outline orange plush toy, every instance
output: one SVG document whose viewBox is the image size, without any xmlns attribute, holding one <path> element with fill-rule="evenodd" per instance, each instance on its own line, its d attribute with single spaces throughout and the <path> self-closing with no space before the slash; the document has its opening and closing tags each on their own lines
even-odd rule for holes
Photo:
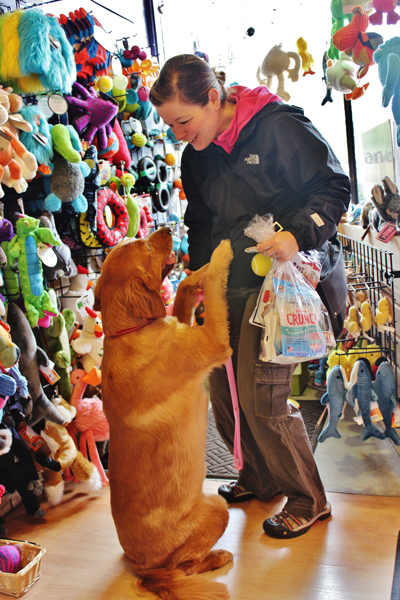
<svg viewBox="0 0 400 600">
<path fill-rule="evenodd" d="M 26 148 L 10 130 L 1 126 L 5 124 L 8 119 L 8 113 L 5 107 L 0 104 L 0 182 L 6 183 L 7 187 L 13 187 L 18 193 L 22 193 L 26 191 L 28 185 L 26 181 L 22 176 L 22 166 L 14 158 L 14 152 L 22 161 L 31 172 L 36 172 L 38 167 L 36 160 L 33 154 L 29 152 Z M 4 197 L 4 192 L 0 184 L 0 197 Z"/>
</svg>

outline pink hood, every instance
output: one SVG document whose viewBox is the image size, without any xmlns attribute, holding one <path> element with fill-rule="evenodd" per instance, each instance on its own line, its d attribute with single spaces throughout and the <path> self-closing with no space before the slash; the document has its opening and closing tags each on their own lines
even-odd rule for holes
<svg viewBox="0 0 400 600">
<path fill-rule="evenodd" d="M 235 92 L 228 97 L 236 103 L 236 109 L 231 123 L 228 129 L 222 133 L 219 137 L 213 140 L 215 144 L 220 145 L 229 155 L 242 129 L 251 119 L 257 113 L 266 105 L 272 102 L 278 102 L 282 99 L 269 91 L 267 87 L 261 86 L 251 89 L 241 86 L 234 86 Z"/>
</svg>

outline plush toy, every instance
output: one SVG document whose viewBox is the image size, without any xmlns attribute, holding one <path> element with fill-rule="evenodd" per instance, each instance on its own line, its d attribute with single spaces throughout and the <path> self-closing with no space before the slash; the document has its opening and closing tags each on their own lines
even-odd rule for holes
<svg viewBox="0 0 400 600">
<path fill-rule="evenodd" d="M 39 166 L 38 173 L 42 175 L 50 175 L 52 167 L 53 155 L 53 145 L 50 130 L 50 126 L 42 110 L 36 105 L 22 106 L 20 113 L 23 118 L 31 127 L 31 131 L 21 131 L 19 136 L 20 140 L 35 157 Z"/>
<path fill-rule="evenodd" d="M 18 491 L 27 514 L 39 518 L 44 517 L 46 513 L 40 506 L 38 498 L 42 492 L 42 484 L 31 455 L 24 443 L 20 440 L 18 435 L 2 423 L 0 426 L 0 482 L 10 494 Z M 4 520 L 0 517 L 0 531 L 3 535 L 7 532 Z"/>
<path fill-rule="evenodd" d="M 60 124 L 51 127 L 51 137 L 53 142 L 54 152 L 54 168 L 50 180 L 50 186 L 51 192 L 45 201 L 45 207 L 49 210 L 53 212 L 57 211 L 61 208 L 62 202 L 72 203 L 73 207 L 76 212 L 85 212 L 87 209 L 87 201 L 82 193 L 84 189 L 84 178 L 90 173 L 90 169 L 87 163 L 83 162 L 81 157 L 82 147 L 79 137 L 74 127 Z"/>
<path fill-rule="evenodd" d="M 97 136 L 98 144 L 98 148 L 105 149 L 107 146 L 107 138 L 111 136 L 112 130 L 112 122 L 118 112 L 118 102 L 100 91 L 98 96 L 92 87 L 88 90 L 76 81 L 73 85 L 73 96 L 68 96 L 67 100 L 71 107 L 79 109 L 84 114 L 74 119 L 73 123 L 78 133 L 82 135 L 82 139 L 91 144 L 95 135 Z"/>
<path fill-rule="evenodd" d="M 56 263 L 47 264 L 43 263 L 42 265 L 43 273 L 47 281 L 53 281 L 62 275 L 66 277 L 70 277 L 77 271 L 71 256 L 71 251 L 69 247 L 61 241 L 56 227 L 53 214 L 45 208 L 39 218 L 39 226 L 49 229 L 53 234 L 54 238 L 60 242 L 60 246 L 54 246 L 52 249 L 56 258 Z"/>
<path fill-rule="evenodd" d="M 344 327 L 349 333 L 355 337 L 360 333 L 360 326 L 358 320 L 358 312 L 356 306 L 352 305 L 349 309 L 348 315 L 344 322 Z"/>
<path fill-rule="evenodd" d="M 39 325 L 43 327 L 48 327 L 50 323 L 50 316 L 56 315 L 58 311 L 52 304 L 47 292 L 43 286 L 43 277 L 41 263 L 38 256 L 37 247 L 39 243 L 58 246 L 60 243 L 47 228 L 39 228 L 39 220 L 22 214 L 16 225 L 16 234 L 9 244 L 9 257 L 14 260 L 18 260 L 18 267 L 22 291 L 29 321 L 32 327 Z"/>
<path fill-rule="evenodd" d="M 371 328 L 373 324 L 373 317 L 371 309 L 370 301 L 366 301 L 361 304 L 361 308 L 360 312 L 359 317 L 360 326 L 363 331 L 368 332 Z"/>
<path fill-rule="evenodd" d="M 1 126 L 5 124 L 8 118 L 8 114 L 5 108 L 0 105 L 0 130 L 2 133 L 3 144 L 0 150 L 0 182 L 5 183 L 8 187 L 12 187 L 19 193 L 24 192 L 27 188 L 27 182 L 22 176 L 22 168 L 20 163 L 15 160 L 14 153 L 20 158 L 30 172 L 36 172 L 37 168 L 37 163 L 33 154 L 29 152 L 26 148 L 11 131 Z M 4 197 L 4 191 L 0 184 L 0 197 Z"/>
<path fill-rule="evenodd" d="M 42 347 L 49 357 L 55 364 L 54 368 L 60 378 L 57 383 L 58 390 L 61 396 L 67 401 L 69 401 L 71 390 L 70 380 L 71 360 L 71 352 L 68 333 L 73 327 L 75 320 L 75 315 L 72 309 L 67 308 L 51 319 L 51 323 L 50 327 L 45 329 L 41 328 L 40 331 L 42 342 Z"/>
<path fill-rule="evenodd" d="M 290 94 L 287 93 L 284 88 L 284 72 L 287 71 L 289 75 L 289 79 L 294 82 L 298 81 L 301 64 L 301 57 L 295 52 L 286 52 L 282 50 L 282 43 L 272 48 L 265 57 L 260 67 L 258 67 L 257 74 L 257 80 L 261 85 L 265 85 L 271 90 L 272 79 L 275 75 L 277 77 L 278 81 L 277 95 L 285 101 L 290 100 Z M 293 59 L 295 63 L 294 67 L 290 70 L 290 59 Z"/>
<path fill-rule="evenodd" d="M 311 69 L 314 64 L 314 60 L 311 54 L 307 50 L 308 46 L 303 37 L 299 37 L 296 42 L 298 53 L 301 58 L 301 62 L 303 71 L 303 77 L 308 74 L 314 75 L 316 73 Z"/>
<path fill-rule="evenodd" d="M 333 44 L 338 50 L 346 52 L 360 68 L 359 69 L 357 75 L 359 79 L 366 75 L 370 65 L 373 65 L 373 53 L 383 42 L 382 36 L 373 32 L 366 33 L 369 23 L 368 15 L 362 7 L 359 6 L 353 9 L 353 17 L 351 23 L 347 25 L 335 33 L 332 39 Z"/>
<path fill-rule="evenodd" d="M 400 4 L 398 0 L 372 0 L 372 5 L 375 10 L 376 11 L 369 15 L 369 20 L 372 25 L 381 25 L 383 22 L 383 13 L 387 13 L 387 25 L 396 24 L 400 18 L 399 14 L 394 11 L 395 7 Z"/>
<path fill-rule="evenodd" d="M 346 373 L 342 366 L 337 365 L 332 367 L 327 378 L 327 391 L 322 397 L 320 401 L 323 406 L 328 406 L 328 422 L 318 437 L 318 441 L 322 443 L 330 437 L 341 438 L 341 435 L 337 429 L 338 422 L 343 416 L 343 412 L 347 396 L 347 387 L 348 385 Z"/>
<path fill-rule="evenodd" d="M 355 407 L 355 401 L 357 400 L 359 409 L 358 414 L 362 416 L 363 426 L 362 440 L 365 441 L 371 437 L 375 437 L 379 439 L 385 439 L 385 435 L 373 426 L 371 418 L 371 401 L 377 397 L 373 395 L 372 384 L 372 378 L 371 367 L 367 359 L 363 358 L 359 358 L 355 363 L 351 372 L 347 397 L 347 401 L 351 406 Z"/>
<path fill-rule="evenodd" d="M 329 86 L 338 91 L 346 94 L 346 99 L 350 99 L 354 100 L 362 96 L 369 85 L 369 83 L 359 87 L 355 77 L 357 66 L 349 56 L 345 52 L 341 52 L 339 60 L 327 67 L 326 73 Z"/>
<path fill-rule="evenodd" d="M 327 70 L 329 62 L 328 56 L 328 52 L 324 52 L 322 62 L 323 76 L 322 78 L 325 84 L 326 89 L 326 93 L 325 96 L 322 101 L 321 104 L 323 106 L 328 102 L 333 102 L 332 93 L 332 86 L 329 85 L 327 75 Z"/>
<path fill-rule="evenodd" d="M 108 479 L 105 473 L 99 457 L 95 441 L 104 441 L 109 439 L 109 428 L 108 423 L 103 411 L 103 402 L 97 397 L 86 398 L 84 396 L 87 385 L 85 381 L 86 373 L 83 369 L 77 369 L 71 372 L 71 383 L 73 386 L 70 402 L 71 406 L 75 407 L 77 412 L 76 416 L 71 425 L 73 431 L 79 432 L 79 446 L 80 450 L 84 456 L 89 458 L 96 466 L 104 486 L 108 484 Z"/>
<path fill-rule="evenodd" d="M 387 438 L 391 439 L 396 446 L 400 446 L 400 440 L 398 435 L 392 426 L 392 418 L 394 409 L 398 407 L 395 378 L 392 366 L 385 358 L 380 363 L 377 370 L 374 383 L 371 385 L 376 395 L 379 408 L 382 415 L 385 426 L 385 430 L 384 434 Z"/>
<path fill-rule="evenodd" d="M 382 180 L 383 186 L 379 185 L 375 185 L 372 190 L 372 195 L 371 200 L 379 216 L 379 220 L 373 214 L 372 218 L 375 228 L 379 231 L 384 223 L 390 223 L 399 225 L 400 198 L 397 185 L 387 176 Z"/>
<path fill-rule="evenodd" d="M 378 327 L 381 331 L 384 330 L 384 327 L 391 323 L 392 323 L 393 319 L 391 315 L 389 301 L 387 297 L 381 297 L 378 303 L 378 307 L 375 314 L 375 319 Z"/>
<path fill-rule="evenodd" d="M 345 26 L 346 22 L 351 22 L 352 14 L 348 14 L 343 12 L 343 0 L 331 0 L 330 7 L 331 11 L 332 21 L 331 38 L 332 38 L 335 33 Z M 339 59 L 339 51 L 334 45 L 331 39 L 330 47 L 328 51 L 328 57 L 333 60 L 334 59 Z"/>
<path fill-rule="evenodd" d="M 382 94 L 382 103 L 383 107 L 388 107 L 391 100 L 392 102 L 391 107 L 393 116 L 397 127 L 397 145 L 400 145 L 400 53 L 400 37 L 394 37 L 379 46 L 379 47 L 373 54 L 373 60 L 378 66 L 379 79 L 383 87 Z"/>
<path fill-rule="evenodd" d="M 3 370 L 14 366 L 18 362 L 20 354 L 20 350 L 11 338 L 10 331 L 10 327 L 8 323 L 0 319 L 0 366 Z"/>
<path fill-rule="evenodd" d="M 87 306 L 86 309 L 87 315 L 84 320 L 82 332 L 79 337 L 71 342 L 71 346 L 79 357 L 86 374 L 84 381 L 93 385 L 98 385 L 101 381 L 101 373 L 100 369 L 103 351 L 104 335 L 100 318 L 96 312 Z"/>
<path fill-rule="evenodd" d="M 95 465 L 88 461 L 76 447 L 75 443 L 65 426 L 60 425 L 47 421 L 41 434 L 51 451 L 51 458 L 59 464 L 59 470 L 50 469 L 46 468 L 46 463 L 40 450 L 36 453 L 35 458 L 36 462 L 43 467 L 44 490 L 51 507 L 60 504 L 64 490 L 64 484 L 63 473 L 66 469 L 70 469 L 76 479 L 85 483 L 85 491 L 92 492 L 99 490 L 102 486 L 102 484 L 99 473 Z M 56 397 L 53 401 L 58 410 L 64 417 L 66 425 L 71 423 L 76 415 L 76 408 L 70 405 L 62 398 Z"/>
<path fill-rule="evenodd" d="M 44 351 L 38 347 L 34 335 L 27 319 L 19 307 L 14 302 L 8 302 L 6 312 L 6 321 L 10 327 L 11 337 L 13 341 L 18 347 L 21 353 L 19 360 L 19 369 L 22 375 L 27 379 L 30 398 L 31 399 L 26 410 L 27 423 L 32 426 L 43 418 L 45 418 L 59 424 L 64 424 L 64 419 L 60 414 L 44 393 L 40 380 L 39 366 L 49 366 L 50 362 L 48 357 Z"/>
</svg>

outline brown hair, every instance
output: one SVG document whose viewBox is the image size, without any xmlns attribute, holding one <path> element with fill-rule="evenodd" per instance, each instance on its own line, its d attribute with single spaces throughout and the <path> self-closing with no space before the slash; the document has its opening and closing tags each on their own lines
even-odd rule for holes
<svg viewBox="0 0 400 600">
<path fill-rule="evenodd" d="M 171 58 L 166 62 L 162 68 L 159 76 L 150 90 L 149 99 L 152 104 L 157 107 L 177 97 L 182 103 L 204 106 L 209 102 L 208 92 L 211 88 L 215 88 L 218 92 L 222 105 L 227 100 L 227 91 L 224 86 L 225 82 L 225 73 L 222 71 L 216 71 L 210 67 L 208 63 L 195 55 L 189 54 L 183 54 Z"/>
</svg>

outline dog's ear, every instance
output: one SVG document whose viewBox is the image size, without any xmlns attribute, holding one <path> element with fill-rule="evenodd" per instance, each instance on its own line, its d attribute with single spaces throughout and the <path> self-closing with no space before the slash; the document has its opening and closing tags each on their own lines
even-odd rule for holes
<svg viewBox="0 0 400 600">
<path fill-rule="evenodd" d="M 101 294 L 102 276 L 101 276 L 97 279 L 96 284 L 94 289 L 94 293 L 95 299 L 93 309 L 96 311 L 101 311 Z"/>
<path fill-rule="evenodd" d="M 161 296 L 161 292 L 155 284 L 157 280 L 149 274 L 146 270 L 139 266 L 135 267 L 135 277 L 130 281 L 126 291 L 126 299 L 132 307 L 134 316 L 150 318 L 162 318 L 166 316 L 166 310 Z"/>
</svg>

